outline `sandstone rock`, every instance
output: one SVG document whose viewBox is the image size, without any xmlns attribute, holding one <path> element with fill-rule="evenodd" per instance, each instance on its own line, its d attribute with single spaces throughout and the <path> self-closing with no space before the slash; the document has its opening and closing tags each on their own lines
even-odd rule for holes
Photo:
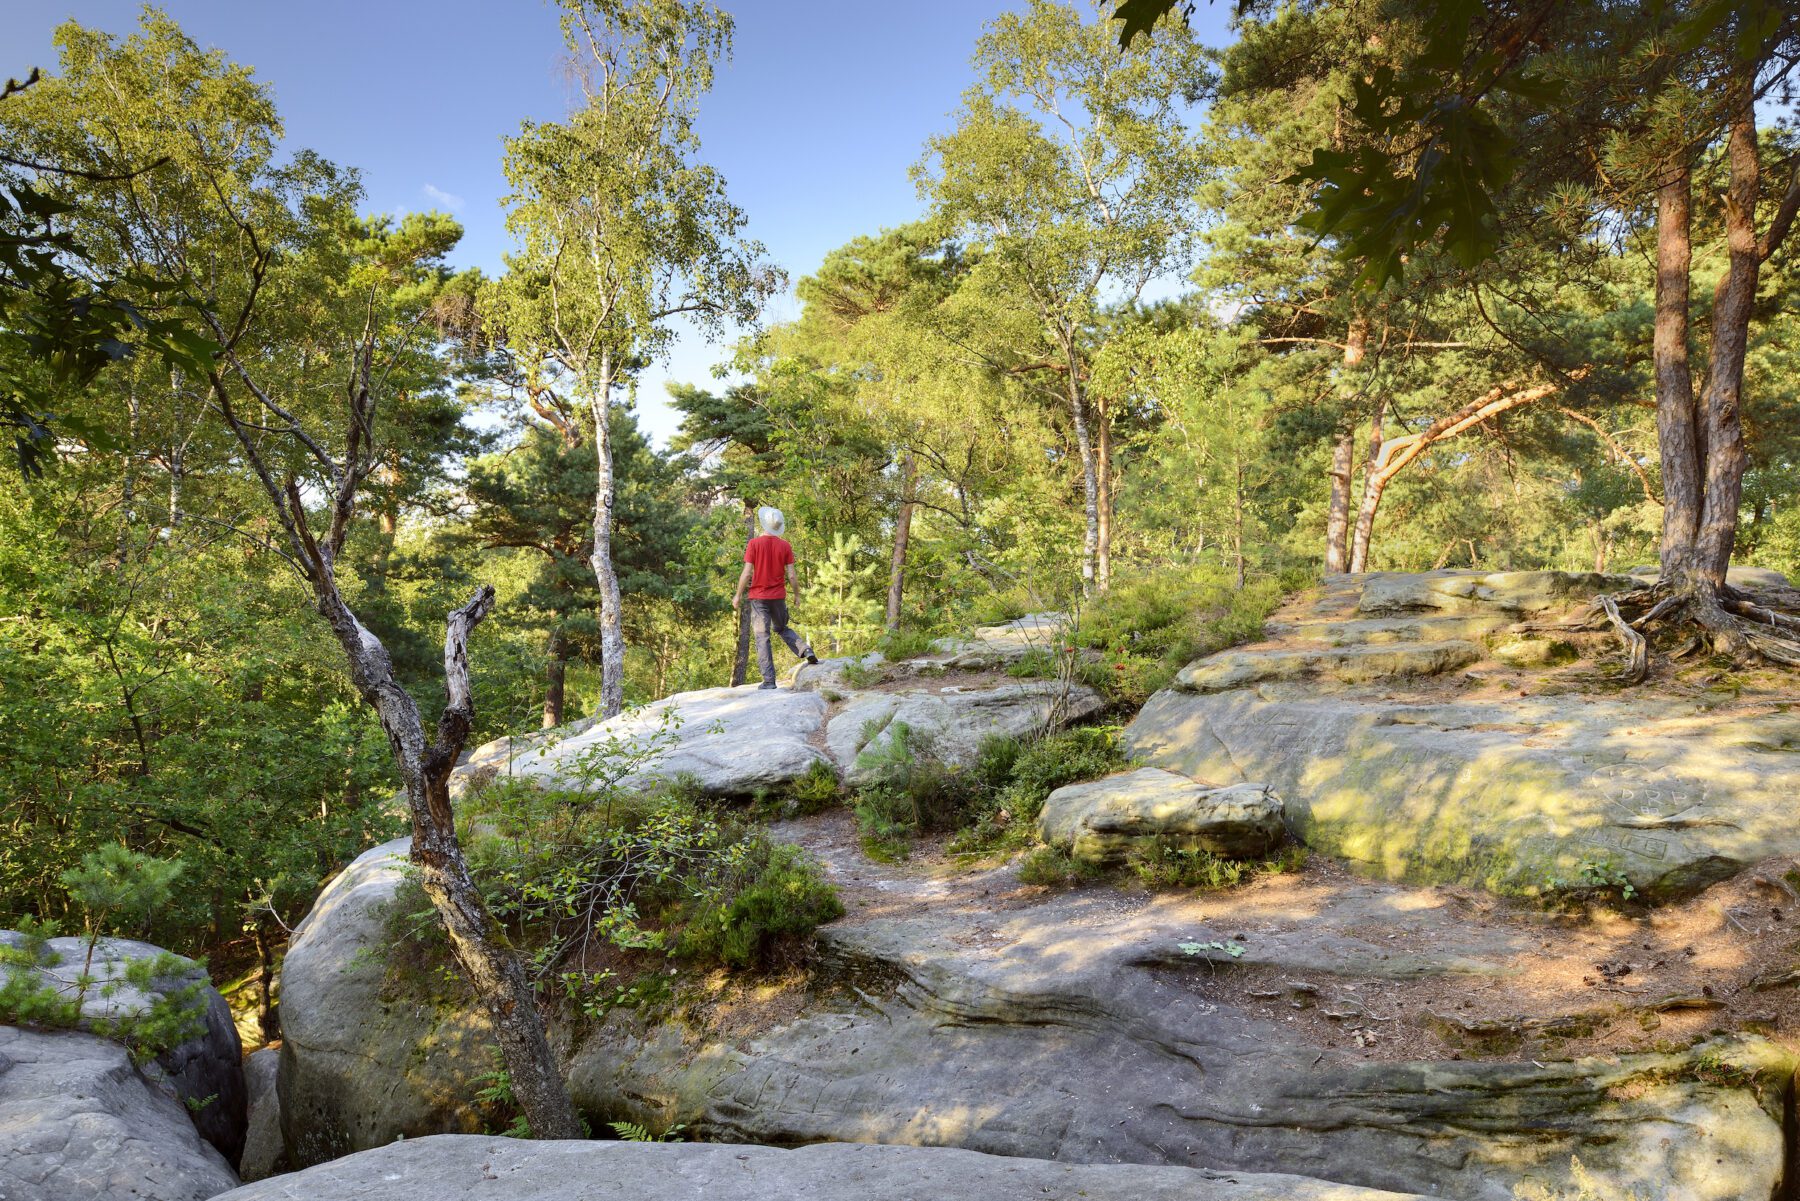
<svg viewBox="0 0 1800 1201">
<path fill-rule="evenodd" d="M 571 1096 L 594 1124 L 626 1118 L 660 1129 L 684 1122 L 697 1139 L 789 1145 L 842 1141 L 940 1146 L 1069 1163 L 1161 1164 L 1240 1172 L 1274 1171 L 1467 1201 L 1514 1201 L 1514 1187 L 1529 1182 L 1568 1189 L 1570 1157 L 1577 1155 L 1606 1190 L 1674 1201 L 1725 1201 L 1774 1195 L 1782 1179 L 1782 1112 L 1792 1070 L 1766 1042 L 1725 1043 L 1678 1053 L 1562 1062 L 1367 1062 L 1354 1053 L 1304 1042 L 1287 1027 L 1208 998 L 1207 983 L 1236 964 L 1293 976 L 1350 981 L 1505 973 L 1519 950 L 1508 933 L 1433 918 L 1432 908 L 1397 904 L 1385 885 L 1346 883 L 1326 908 L 1241 944 L 1242 959 L 1214 962 L 1181 949 L 1232 936 L 1209 920 L 1216 898 L 1122 910 L 1110 889 L 1061 894 L 1027 908 L 989 910 L 976 880 L 963 891 L 931 878 L 914 906 L 902 890 L 886 894 L 893 906 L 821 929 L 825 977 L 807 1005 L 754 1034 L 711 1035 L 702 1024 L 645 1022 L 622 1012 L 567 1050 Z M 290 1142 L 309 1149 L 301 1164 L 408 1136 L 468 1128 L 472 1077 L 492 1066 L 485 1040 L 445 1037 L 469 1016 L 402 995 L 381 996 L 348 952 L 327 972 L 309 946 L 335 926 L 381 938 L 365 911 L 380 904 L 365 863 L 362 885 L 328 893 L 297 939 L 285 970 L 305 969 L 304 1010 L 329 1014 L 330 1047 L 316 1050 L 317 1031 L 283 1045 L 282 1089 Z M 1408 922 L 1407 952 L 1367 930 L 1394 921 Z M 1751 1077 L 1770 1084 L 1762 1094 L 1730 1082 Z M 284 980 L 284 1007 L 297 1008 L 294 980 Z M 296 1113 L 296 1096 L 332 1099 Z M 939 1187 L 917 1196 L 961 1195 Z"/>
<path fill-rule="evenodd" d="M 1573 662 L 1579 657 L 1577 649 L 1565 640 L 1534 637 L 1521 637 L 1505 641 L 1493 647 L 1491 654 L 1494 659 L 1507 666 L 1519 669 L 1545 668 Z"/>
<path fill-rule="evenodd" d="M 1260 785 L 1246 784 L 1220 789 L 1204 788 L 1187 777 L 1154 768 L 1145 768 L 1096 781 L 1068 785 L 1050 793 L 1038 818 L 1041 840 L 1069 851 L 1075 859 L 1098 864 L 1119 862 L 1134 848 L 1162 845 L 1185 850 L 1203 849 L 1225 857 L 1248 858 L 1266 853 L 1284 837 L 1281 801 Z"/>
<path fill-rule="evenodd" d="M 1768 568 L 1749 566 L 1734 566 L 1727 569 L 1727 583 L 1733 586 L 1752 589 L 1774 587 L 1783 588 L 1792 587 L 1790 580 L 1781 572 Z M 1653 565 L 1630 567 L 1629 573 L 1637 584 L 1654 584 L 1660 577 L 1660 567 Z"/>
<path fill-rule="evenodd" d="M 46 940 L 39 963 L 30 969 L 18 964 L 0 968 L 0 978 L 14 971 L 31 972 L 38 984 L 55 987 L 64 997 L 73 998 L 81 991 L 78 982 L 84 971 L 95 979 L 82 1003 L 81 1024 L 84 1029 L 148 1010 L 163 995 L 201 983 L 200 1003 L 205 1007 L 205 1030 L 196 1038 L 166 1051 L 142 1069 L 145 1075 L 186 1106 L 197 1131 L 233 1163 L 241 1153 L 246 1125 L 247 1096 L 241 1062 L 241 1045 L 229 1005 L 211 985 L 204 968 L 184 958 L 179 962 L 186 966 L 170 977 L 157 979 L 149 993 L 125 981 L 128 964 L 166 954 L 163 948 L 130 939 L 102 938 L 96 944 L 90 964 L 86 939 L 63 937 Z M 16 948 L 25 944 L 22 936 L 12 931 L 0 931 L 0 943 Z"/>
<path fill-rule="evenodd" d="M 475 1078 L 493 1068 L 490 1025 L 479 1010 L 414 998 L 400 1000 L 386 994 L 389 906 L 404 877 L 411 840 L 402 838 L 367 850 L 327 885 L 292 937 L 281 970 L 283 1028 L 278 1087 L 280 1123 L 289 1164 L 302 1167 L 392 1141 L 397 1136 L 481 1131 L 483 1122 L 474 1108 Z"/>
<path fill-rule="evenodd" d="M 968 636 L 938 639 L 926 654 L 904 661 L 900 666 L 906 670 L 919 673 L 955 670 L 985 670 L 1012 665 L 1035 651 L 1049 652 L 1055 649 L 1067 628 L 1068 617 L 1060 613 L 1037 613 L 1000 624 L 975 628 Z"/>
<path fill-rule="evenodd" d="M 861 673 L 879 674 L 888 663 L 880 652 L 871 652 L 861 656 L 849 656 L 822 660 L 816 665 L 802 663 L 795 674 L 793 685 L 796 690 L 819 693 L 834 692 L 841 695 L 848 694 L 865 685 L 853 682 L 850 677 L 851 670 L 857 670 Z"/>
<path fill-rule="evenodd" d="M 1352 684 L 1385 679 L 1440 675 L 1481 660 L 1481 647 L 1468 641 L 1451 640 L 1438 642 L 1351 645 L 1327 650 L 1302 649 L 1234 650 L 1207 657 L 1185 667 L 1176 676 L 1174 687 L 1200 693 L 1225 691 L 1269 681 L 1302 679 Z"/>
<path fill-rule="evenodd" d="M 272 1046 L 254 1052 L 245 1059 L 244 1072 L 249 1095 L 248 1124 L 243 1153 L 239 1165 L 239 1176 L 246 1182 L 261 1180 L 285 1170 L 285 1151 L 280 1123 L 280 1101 L 278 1093 L 279 1049 Z"/>
<path fill-rule="evenodd" d="M 1443 615 L 1426 614 L 1347 620 L 1338 617 L 1297 622 L 1270 622 L 1264 628 L 1268 639 L 1293 638 L 1322 641 L 1334 646 L 1450 641 L 1455 640 L 1474 642 L 1515 624 L 1514 618 L 1503 612 Z"/>
<path fill-rule="evenodd" d="M 1711 712 L 1699 703 L 1652 695 L 1491 696 L 1442 704 L 1418 704 L 1376 696 L 1294 695 L 1267 700 L 1248 689 L 1205 695 L 1169 691 L 1155 695 L 1126 730 L 1123 746 L 1146 763 L 1215 784 L 1266 782 L 1284 799 L 1289 826 L 1308 845 L 1392 879 L 1475 884 L 1510 893 L 1533 893 L 1554 877 L 1573 878 L 1582 858 L 1613 864 L 1647 897 L 1685 895 L 1767 856 L 1800 854 L 1800 826 L 1792 820 L 1792 799 L 1800 787 L 1800 714 L 1737 715 Z"/>
<path fill-rule="evenodd" d="M 817 693 L 746 686 L 687 692 L 602 722 L 586 723 L 548 734 L 499 739 L 479 747 L 457 771 L 458 796 L 474 781 L 508 773 L 554 786 L 578 786 L 584 758 L 647 753 L 643 766 L 622 782 L 627 786 L 643 786 L 680 776 L 691 777 L 704 794 L 725 797 L 748 796 L 760 790 L 780 788 L 802 777 L 825 756 L 810 744 L 823 723 L 827 704 Z"/>
<path fill-rule="evenodd" d="M 1372 1201 L 1408 1201 L 1400 1194 L 1345 1187 L 1289 1176 L 1111 1164 L 1083 1165 L 990 1156 L 952 1149 L 826 1143 L 789 1150 L 757 1146 L 607 1142 L 532 1142 L 484 1137 L 441 1136 L 402 1142 L 314 1168 L 296 1177 L 237 1190 L 219 1201 L 284 1201 L 297 1196 L 329 1201 L 352 1197 L 381 1201 L 588 1201 L 600 1181 L 609 1192 L 638 1201 L 916 1201 L 927 1198 L 961 1201 Z"/>
<path fill-rule="evenodd" d="M 1547 571 L 1481 573 L 1477 571 L 1444 570 L 1420 573 L 1372 573 L 1362 578 L 1360 611 L 1367 614 L 1389 614 L 1424 611 L 1460 614 L 1499 611 L 1517 614 L 1530 614 L 1589 599 L 1600 592 L 1617 592 L 1637 585 L 1637 580 L 1625 575 Z"/>
<path fill-rule="evenodd" d="M 0 1197 L 8 1201 L 200 1201 L 236 1187 L 238 1180 L 224 1156 L 199 1136 L 185 1106 L 134 1068 L 124 1047 L 93 1035 L 77 1032 L 44 1032 L 0 1026 Z"/>
<path fill-rule="evenodd" d="M 1047 680 L 978 688 L 944 687 L 940 689 L 858 694 L 830 720 L 826 733 L 827 747 L 852 784 L 868 777 L 864 756 L 891 746 L 896 728 L 903 725 L 910 729 L 913 747 L 955 767 L 974 764 L 982 742 L 990 736 L 1022 737 L 1049 726 L 1056 729 L 1103 711 L 1106 702 L 1096 691 L 1083 685 L 1064 686 Z"/>
</svg>

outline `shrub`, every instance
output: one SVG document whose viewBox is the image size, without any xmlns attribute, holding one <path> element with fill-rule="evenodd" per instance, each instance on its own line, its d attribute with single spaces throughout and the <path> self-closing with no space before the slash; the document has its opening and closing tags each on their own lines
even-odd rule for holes
<svg viewBox="0 0 1800 1201">
<path fill-rule="evenodd" d="M 1026 855 L 1020 864 L 1019 877 L 1023 883 L 1057 888 L 1068 887 L 1099 879 L 1103 873 L 1099 868 L 1072 858 L 1066 851 L 1051 846 L 1040 846 Z"/>
<path fill-rule="evenodd" d="M 835 769 L 823 760 L 816 760 L 805 773 L 788 788 L 797 813 L 801 815 L 811 815 L 822 811 L 837 803 L 841 795 L 841 782 Z"/>
<path fill-rule="evenodd" d="M 833 889 L 819 874 L 817 868 L 792 846 L 776 846 L 763 837 L 726 878 L 689 905 L 691 913 L 677 945 L 678 953 L 686 957 L 718 962 L 732 968 L 765 970 L 794 963 L 803 957 L 815 927 L 843 915 L 844 910 Z"/>
<path fill-rule="evenodd" d="M 935 637 L 928 631 L 904 627 L 886 633 L 878 640 L 876 647 L 889 663 L 915 657 L 929 652 Z"/>
<path fill-rule="evenodd" d="M 1305 862 L 1305 848 L 1295 847 L 1286 849 L 1266 859 L 1242 861 L 1220 857 L 1204 849 L 1184 850 L 1159 844 L 1152 848 L 1133 852 L 1128 858 L 1128 867 L 1141 882 L 1151 888 L 1192 888 L 1204 890 L 1220 890 L 1232 888 L 1261 876 L 1298 870 Z"/>
</svg>

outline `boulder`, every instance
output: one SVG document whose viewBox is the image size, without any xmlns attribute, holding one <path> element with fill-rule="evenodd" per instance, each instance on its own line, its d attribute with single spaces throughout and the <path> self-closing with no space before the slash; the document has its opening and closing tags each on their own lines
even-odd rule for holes
<svg viewBox="0 0 1800 1201">
<path fill-rule="evenodd" d="M 201 1201 L 236 1187 L 238 1180 L 224 1156 L 198 1134 L 185 1105 L 139 1072 L 122 1046 L 94 1035 L 73 1031 L 47 1032 L 0 1026 L 0 1198 L 10 1201 Z"/>
<path fill-rule="evenodd" d="M 1034 652 L 1052 652 L 1064 636 L 1068 623 L 1067 614 L 1047 612 L 1028 615 L 1008 622 L 975 628 L 967 635 L 936 640 L 926 654 L 910 658 L 898 666 L 903 670 L 921 674 L 956 670 L 967 671 L 988 670 L 1010 666 Z"/>
<path fill-rule="evenodd" d="M 392 1141 L 395 1137 L 447 1132 L 478 1132 L 484 1127 L 472 1097 L 482 1086 L 475 1078 L 494 1068 L 491 1027 L 481 1010 L 441 999 L 420 980 L 417 995 L 395 996 L 387 990 L 390 906 L 406 875 L 410 840 L 402 838 L 367 850 L 328 884 L 292 936 L 281 971 L 283 1030 L 278 1077 L 278 1119 L 289 1164 L 306 1166 Z"/>
<path fill-rule="evenodd" d="M 972 766 L 983 741 L 992 736 L 1023 737 L 1046 728 L 1059 728 L 1101 712 L 1107 704 L 1097 692 L 1081 684 L 1065 687 L 1054 681 L 1030 681 L 1013 684 L 968 688 L 955 686 L 894 692 L 870 692 L 855 695 L 830 721 L 826 731 L 826 746 L 852 784 L 869 777 L 868 758 L 892 746 L 895 730 L 903 725 L 909 729 L 913 748 L 952 766 Z"/>
<path fill-rule="evenodd" d="M 792 784 L 826 758 L 812 743 L 822 727 L 827 705 L 817 693 L 748 685 L 682 693 L 604 721 L 582 723 L 557 731 L 498 739 L 475 750 L 458 770 L 452 789 L 458 796 L 475 782 L 507 774 L 558 787 L 580 787 L 585 764 L 634 754 L 644 761 L 620 783 L 633 788 L 686 776 L 707 796 L 742 797 Z"/>
<path fill-rule="evenodd" d="M 613 1142 L 529 1142 L 489 1137 L 439 1136 L 402 1142 L 316 1167 L 290 1179 L 235 1190 L 219 1201 L 286 1201 L 297 1196 L 329 1201 L 352 1197 L 375 1201 L 586 1201 L 600 1190 L 636 1201 L 915 1201 L 926 1198 L 966 1201 L 1364 1201 L 1409 1201 L 1401 1194 L 1346 1187 L 1288 1176 L 1113 1164 L 1083 1165 L 991 1156 L 951 1149 L 824 1143 L 790 1150 L 758 1146 Z"/>
<path fill-rule="evenodd" d="M 285 1151 L 280 1122 L 280 1102 L 278 1092 L 279 1048 L 267 1047 L 250 1054 L 244 1062 L 244 1072 L 249 1095 L 248 1124 L 244 1148 L 239 1165 L 239 1176 L 246 1182 L 261 1180 L 285 1170 Z"/>
<path fill-rule="evenodd" d="M 29 973 L 38 985 L 50 985 L 70 999 L 77 995 L 84 972 L 94 979 L 83 1000 L 80 1023 L 84 1030 L 148 1010 L 161 996 L 200 984 L 199 1003 L 204 1006 L 204 1030 L 198 1037 L 165 1051 L 143 1067 L 143 1073 L 181 1103 L 200 1134 L 233 1164 L 241 1153 L 246 1127 L 247 1093 L 243 1075 L 241 1045 L 229 1004 L 212 986 L 203 966 L 176 956 L 181 966 L 173 975 L 156 979 L 148 993 L 124 980 L 129 964 L 167 954 L 164 949 L 144 942 L 120 938 L 101 938 L 95 945 L 90 963 L 86 939 L 63 937 L 46 940 L 36 965 L 7 964 L 0 976 L 16 972 Z M 27 945 L 22 934 L 0 930 L 0 944 L 17 949 Z"/>
<path fill-rule="evenodd" d="M 1357 1051 L 1308 1041 L 1289 1026 L 1208 994 L 1221 973 L 1240 970 L 1369 990 L 1372 981 L 1503 979 L 1538 934 L 1456 922 L 1454 908 L 1374 882 L 1343 882 L 1324 905 L 1276 906 L 1281 919 L 1238 942 L 1229 898 L 1166 896 L 1153 905 L 1125 908 L 1111 888 L 1053 894 L 1022 908 L 996 906 L 988 894 L 1001 880 L 969 877 L 884 880 L 879 904 L 821 929 L 821 977 L 803 1000 L 748 1031 L 711 1031 L 702 1017 L 651 1022 L 623 1010 L 581 1032 L 556 1031 L 574 1101 L 596 1128 L 621 1118 L 711 1141 L 784 1145 L 859 1142 L 947 1147 L 1067 1163 L 1127 1163 L 1294 1175 L 1467 1201 L 1513 1201 L 1516 1186 L 1569 1187 L 1573 1156 L 1613 1195 L 1701 1201 L 1773 1197 L 1783 1178 L 1782 1123 L 1794 1065 L 1763 1040 L 1721 1041 L 1679 1052 L 1558 1061 L 1366 1061 Z M 284 968 L 288 1012 L 322 1015 L 282 1046 L 283 1123 L 298 1167 L 422 1134 L 479 1130 L 471 1099 L 494 1060 L 477 1015 L 404 989 L 383 993 L 378 956 L 350 948 L 384 946 L 379 880 L 396 878 L 393 862 L 363 861 L 346 888 L 335 883 L 299 932 Z M 325 1196 L 282 1178 L 287 1195 Z M 316 952 L 336 944 L 331 967 Z"/>
<path fill-rule="evenodd" d="M 887 664 L 886 658 L 879 652 L 870 652 L 860 656 L 847 656 L 822 660 L 816 665 L 802 663 L 794 675 L 793 686 L 796 690 L 822 693 L 848 694 L 867 684 L 852 681 L 852 672 L 862 675 L 879 675 Z"/>
<path fill-rule="evenodd" d="M 1354 684 L 1386 679 L 1433 676 L 1465 667 L 1482 659 L 1482 649 L 1471 641 L 1451 640 L 1435 642 L 1354 644 L 1326 650 L 1295 648 L 1232 650 L 1204 658 L 1183 668 L 1175 677 L 1174 687 L 1193 692 L 1217 692 L 1271 681 L 1300 680 Z"/>
<path fill-rule="evenodd" d="M 1792 799 L 1800 790 L 1800 713 L 1740 714 L 1714 711 L 1703 702 L 1643 694 L 1529 696 L 1493 694 L 1431 705 L 1380 696 L 1295 694 L 1270 698 L 1241 689 L 1205 695 L 1172 691 L 1156 694 L 1127 728 L 1122 745 L 1139 760 L 1210 784 L 1264 783 L 1284 799 L 1289 827 L 1308 845 L 1391 879 L 1472 884 L 1515 895 L 1537 893 L 1555 879 L 1576 879 L 1582 859 L 1612 865 L 1646 897 L 1687 895 L 1767 856 L 1800 854 L 1800 826 L 1792 820 Z"/>
<path fill-rule="evenodd" d="M 1266 624 L 1264 634 L 1267 639 L 1290 638 L 1324 642 L 1333 646 L 1453 641 L 1475 642 L 1516 624 L 1515 619 L 1506 613 L 1477 613 L 1440 615 L 1427 613 L 1348 620 L 1339 617 L 1298 621 L 1273 621 Z"/>
<path fill-rule="evenodd" d="M 1166 846 L 1189 851 L 1201 849 L 1230 858 L 1250 858 L 1269 852 L 1284 836 L 1282 803 L 1264 787 L 1253 783 L 1218 789 L 1202 787 L 1189 778 L 1156 768 L 1144 768 L 1095 781 L 1068 785 L 1053 791 L 1043 804 L 1038 823 L 1041 840 L 1068 851 L 1077 860 L 1098 864 L 1118 863 L 1133 849 Z"/>
<path fill-rule="evenodd" d="M 1726 580 L 1729 585 L 1747 589 L 1792 587 L 1790 580 L 1781 572 L 1768 568 L 1749 566 L 1733 566 L 1728 569 Z M 1660 580 L 1660 567 L 1653 565 L 1631 567 L 1628 574 L 1634 578 L 1633 583 L 1640 585 L 1652 584 Z"/>
<path fill-rule="evenodd" d="M 1380 615 L 1427 611 L 1454 614 L 1503 612 L 1522 616 L 1589 600 L 1598 593 L 1627 590 L 1640 582 L 1631 576 L 1558 571 L 1484 572 L 1465 570 L 1442 570 L 1419 573 L 1371 573 L 1361 578 L 1360 612 Z"/>
</svg>

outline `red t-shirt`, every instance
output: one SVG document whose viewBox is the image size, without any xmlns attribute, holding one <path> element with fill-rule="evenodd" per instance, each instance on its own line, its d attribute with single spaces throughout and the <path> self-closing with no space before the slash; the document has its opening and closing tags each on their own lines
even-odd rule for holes
<svg viewBox="0 0 1800 1201">
<path fill-rule="evenodd" d="M 753 574 L 748 594 L 749 599 L 786 599 L 785 568 L 796 561 L 790 543 L 778 536 L 765 534 L 751 539 L 747 545 L 743 561 L 752 566 Z"/>
</svg>

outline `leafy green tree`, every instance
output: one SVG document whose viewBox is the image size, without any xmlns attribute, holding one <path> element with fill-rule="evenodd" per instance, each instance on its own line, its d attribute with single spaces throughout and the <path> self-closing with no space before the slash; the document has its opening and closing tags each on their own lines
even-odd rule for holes
<svg viewBox="0 0 1800 1201">
<path fill-rule="evenodd" d="M 504 277 L 488 297 L 489 311 L 538 393 L 578 400 L 590 411 L 597 463 L 591 562 L 600 592 L 603 716 L 615 715 L 623 707 L 625 646 L 621 592 L 612 546 L 616 484 L 610 433 L 614 389 L 634 368 L 664 352 L 672 335 L 670 319 L 681 313 L 705 327 L 753 319 L 763 297 L 780 284 L 779 273 L 760 262 L 761 246 L 742 237 L 745 215 L 728 200 L 718 172 L 699 162 L 695 119 L 700 98 L 710 89 L 715 61 L 729 53 L 732 20 L 705 1 L 564 0 L 562 26 L 586 103 L 563 123 L 528 123 L 506 143 L 506 172 L 513 187 L 508 224 L 520 243 Z"/>
</svg>

